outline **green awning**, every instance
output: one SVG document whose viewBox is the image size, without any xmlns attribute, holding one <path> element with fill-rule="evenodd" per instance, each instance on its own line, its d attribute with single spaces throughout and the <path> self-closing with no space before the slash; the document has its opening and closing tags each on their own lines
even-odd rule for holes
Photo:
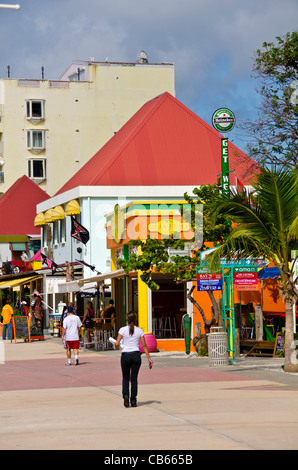
<svg viewBox="0 0 298 470">
<path fill-rule="evenodd" d="M 12 251 L 26 251 L 26 245 L 25 243 L 17 242 L 13 242 L 12 244 L 11 242 L 12 247 Z"/>
</svg>

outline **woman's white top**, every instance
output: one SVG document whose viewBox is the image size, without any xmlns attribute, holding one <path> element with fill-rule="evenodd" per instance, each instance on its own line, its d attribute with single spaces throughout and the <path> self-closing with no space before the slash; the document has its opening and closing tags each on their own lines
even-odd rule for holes
<svg viewBox="0 0 298 470">
<path fill-rule="evenodd" d="M 141 337 L 145 334 L 143 330 L 140 328 L 136 326 L 134 326 L 134 331 L 133 335 L 130 335 L 130 326 L 127 326 L 120 328 L 119 333 L 123 338 L 121 342 L 123 347 L 122 352 L 131 352 L 140 351 L 139 346 L 139 341 Z"/>
</svg>

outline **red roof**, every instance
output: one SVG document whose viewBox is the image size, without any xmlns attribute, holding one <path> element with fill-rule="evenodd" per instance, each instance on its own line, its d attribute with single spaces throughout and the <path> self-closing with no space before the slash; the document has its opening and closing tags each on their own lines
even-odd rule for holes
<svg viewBox="0 0 298 470">
<path fill-rule="evenodd" d="M 36 205 L 49 198 L 50 196 L 25 175 L 18 179 L 0 198 L 0 218 L 1 222 L 0 229 L 0 236 L 7 235 L 40 235 L 40 228 L 34 227 L 34 221 L 36 214 Z"/>
<path fill-rule="evenodd" d="M 198 186 L 202 184 L 216 183 L 217 175 L 221 173 L 221 141 L 219 133 L 167 92 L 146 103 L 60 190 L 58 194 L 78 186 L 147 186 L 188 185 Z M 231 185 L 235 181 L 233 172 L 245 183 L 248 183 L 247 171 L 251 173 L 255 163 L 233 144 L 229 142 L 229 162 L 230 170 L 235 169 L 231 174 Z"/>
</svg>

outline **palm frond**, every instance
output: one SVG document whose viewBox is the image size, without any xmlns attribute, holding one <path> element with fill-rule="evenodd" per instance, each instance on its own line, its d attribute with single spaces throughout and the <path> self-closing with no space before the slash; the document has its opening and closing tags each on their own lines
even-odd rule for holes
<svg viewBox="0 0 298 470">
<path fill-rule="evenodd" d="M 287 170 L 281 171 L 275 170 L 269 171 L 264 168 L 261 172 L 255 185 L 257 203 L 261 208 L 266 217 L 267 223 L 274 227 L 275 231 L 278 232 L 280 237 L 287 233 L 294 220 L 297 215 L 298 201 L 298 173 L 292 170 Z"/>
<path fill-rule="evenodd" d="M 232 257 L 243 258 L 254 257 L 272 259 L 278 264 L 288 258 L 291 241 L 297 239 L 297 229 L 298 225 L 297 212 L 298 202 L 297 172 L 290 170 L 279 172 L 272 170 L 262 169 L 254 186 L 254 194 L 251 201 L 242 202 L 235 198 L 228 200 L 219 197 L 213 206 L 210 214 L 214 221 L 219 217 L 224 217 L 235 225 L 230 234 L 222 243 L 219 248 L 210 254 L 208 258 L 210 265 L 214 267 L 219 265 L 221 257 Z"/>
</svg>

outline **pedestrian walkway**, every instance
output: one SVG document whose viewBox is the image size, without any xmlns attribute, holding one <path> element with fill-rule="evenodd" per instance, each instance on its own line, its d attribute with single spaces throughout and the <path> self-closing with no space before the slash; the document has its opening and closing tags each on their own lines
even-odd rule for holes
<svg viewBox="0 0 298 470">
<path fill-rule="evenodd" d="M 151 353 L 155 364 L 150 371 L 144 358 L 139 377 L 138 407 L 126 409 L 123 405 L 121 389 L 120 351 L 80 351 L 80 366 L 65 367 L 65 352 L 60 341 L 54 340 L 50 337 L 42 341 L 24 342 L 18 339 L 17 343 L 4 342 L 5 361 L 0 366 L 1 375 L 0 388 L 2 399 L 0 441 L 0 448 L 14 450 L 29 449 L 33 450 L 84 449 L 102 450 L 106 456 L 121 450 L 167 450 L 178 451 L 213 450 L 298 449 L 298 376 L 283 372 L 281 358 L 240 358 L 236 363 L 222 367 L 209 367 L 208 359 L 182 353 Z"/>
</svg>

